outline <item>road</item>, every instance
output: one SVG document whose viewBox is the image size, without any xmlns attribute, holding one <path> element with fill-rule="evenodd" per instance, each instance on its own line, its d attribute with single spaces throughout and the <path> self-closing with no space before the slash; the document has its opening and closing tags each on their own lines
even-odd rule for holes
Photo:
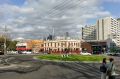
<svg viewBox="0 0 120 79">
<path fill-rule="evenodd" d="M 22 68 L 22 66 L 14 67 L 11 69 L 5 70 L 7 69 L 3 70 L 5 69 L 0 69 L 0 79 L 100 79 L 100 73 L 99 68 L 100 64 L 98 63 L 91 63 L 75 62 L 58 62 L 50 61 L 36 60 L 32 59 L 32 56 L 23 55 L 21 56 L 15 56 L 12 58 L 10 57 L 8 58 L 11 58 L 11 61 L 8 61 L 17 65 L 21 65 L 21 64 L 25 66 L 29 65 L 28 66 L 28 68 Z M 119 75 L 117 78 L 118 79 L 120 79 Z"/>
</svg>

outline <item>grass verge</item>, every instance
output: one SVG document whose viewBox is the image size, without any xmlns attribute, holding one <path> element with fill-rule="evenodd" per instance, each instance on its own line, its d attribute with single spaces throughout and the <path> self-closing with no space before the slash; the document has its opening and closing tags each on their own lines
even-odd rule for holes
<svg viewBox="0 0 120 79">
<path fill-rule="evenodd" d="M 107 56 L 99 55 L 70 55 L 67 57 L 63 57 L 60 55 L 56 55 L 50 54 L 48 55 L 41 55 L 36 57 L 39 59 L 51 60 L 55 60 L 66 61 L 93 61 L 98 62 L 102 61 L 103 58 L 107 58 Z"/>
</svg>

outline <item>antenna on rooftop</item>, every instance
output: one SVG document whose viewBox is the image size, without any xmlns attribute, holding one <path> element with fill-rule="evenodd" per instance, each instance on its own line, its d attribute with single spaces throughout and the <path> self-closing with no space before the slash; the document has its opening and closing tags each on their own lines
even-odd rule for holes
<svg viewBox="0 0 120 79">
<path fill-rule="evenodd" d="M 53 26 L 52 28 L 52 37 L 54 40 L 55 36 L 55 30 Z"/>
</svg>

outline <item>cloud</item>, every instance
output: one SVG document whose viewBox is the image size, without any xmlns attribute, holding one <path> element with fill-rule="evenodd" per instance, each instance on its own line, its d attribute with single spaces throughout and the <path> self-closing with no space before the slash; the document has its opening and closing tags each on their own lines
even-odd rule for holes
<svg viewBox="0 0 120 79">
<path fill-rule="evenodd" d="M 14 38 L 18 37 L 31 38 L 42 38 L 52 33 L 54 27 L 55 31 L 55 35 L 63 35 L 66 33 L 64 32 L 69 32 L 71 35 L 71 37 L 78 36 L 80 36 L 80 32 L 81 26 L 87 25 L 86 24 L 87 20 L 92 19 L 96 19 L 94 18 L 109 16 L 111 15 L 110 12 L 106 11 L 101 8 L 100 1 L 98 0 L 26 0 L 24 4 L 21 6 L 6 4 L 0 5 L 0 18 L 1 16 L 0 23 L 2 24 L 6 24 L 11 29 L 12 29 L 11 33 Z"/>
<path fill-rule="evenodd" d="M 105 2 L 112 2 L 116 3 L 120 2 L 120 0 L 102 0 Z"/>
<path fill-rule="evenodd" d="M 9 3 L 9 0 L 0 0 L 0 4 L 4 4 Z"/>
</svg>

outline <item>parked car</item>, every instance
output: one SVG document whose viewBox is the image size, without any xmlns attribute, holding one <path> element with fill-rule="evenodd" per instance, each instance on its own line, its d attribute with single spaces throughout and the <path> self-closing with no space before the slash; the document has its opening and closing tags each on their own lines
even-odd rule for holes
<svg viewBox="0 0 120 79">
<path fill-rule="evenodd" d="M 27 51 L 23 51 L 22 54 L 31 54 L 33 52 Z"/>
<path fill-rule="evenodd" d="M 107 52 L 109 53 L 106 53 L 106 55 L 117 56 L 119 56 L 120 55 L 119 51 L 118 53 L 111 52 Z"/>
<path fill-rule="evenodd" d="M 91 53 L 87 52 L 81 52 L 80 55 L 93 55 Z"/>
<path fill-rule="evenodd" d="M 4 55 L 4 51 L 0 50 L 0 55 Z"/>
<path fill-rule="evenodd" d="M 7 54 L 18 54 L 18 51 L 7 51 Z"/>
</svg>

